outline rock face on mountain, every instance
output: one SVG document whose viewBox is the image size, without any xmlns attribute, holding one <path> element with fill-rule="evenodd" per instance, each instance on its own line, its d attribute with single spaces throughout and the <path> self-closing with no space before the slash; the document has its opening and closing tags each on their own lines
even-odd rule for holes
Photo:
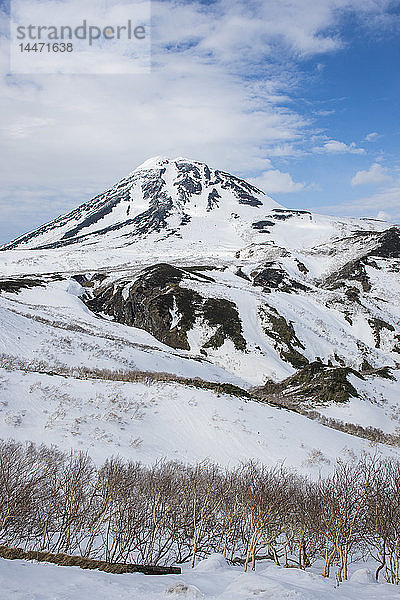
<svg viewBox="0 0 400 600">
<path fill-rule="evenodd" d="M 91 243 L 118 239 L 122 246 L 153 234 L 154 240 L 172 236 L 181 236 L 184 227 L 205 220 L 209 226 L 216 221 L 228 227 L 230 222 L 238 219 L 258 217 L 258 209 L 267 204 L 268 208 L 273 209 L 280 206 L 255 187 L 230 174 L 211 168 L 204 164 L 180 159 L 173 160 L 154 158 L 141 165 L 127 177 L 107 191 L 69 213 L 6 245 L 4 249 L 26 248 L 49 249 L 68 246 L 78 243 Z M 251 224 L 254 229 L 262 232 L 266 222 L 259 221 Z"/>
<path fill-rule="evenodd" d="M 254 390 L 255 393 L 261 397 L 266 396 L 279 396 L 293 400 L 311 402 L 317 405 L 323 403 L 343 403 L 348 401 L 352 397 L 358 397 L 357 390 L 347 378 L 351 374 L 362 380 L 362 375 L 356 371 L 347 367 L 334 367 L 325 365 L 316 360 L 300 370 L 294 375 L 278 383 L 270 382 L 263 386 Z"/>
<path fill-rule="evenodd" d="M 34 291 L 40 287 L 45 292 L 64 282 L 81 310 L 95 316 L 98 327 L 120 327 L 118 336 L 148 335 L 146 348 L 154 344 L 167 356 L 180 358 L 194 376 L 206 367 L 226 381 L 248 387 L 257 386 L 266 393 L 328 404 L 376 396 L 374 373 L 387 369 L 395 378 L 389 385 L 395 386 L 400 360 L 400 275 L 400 229 L 394 225 L 371 219 L 341 219 L 283 207 L 251 184 L 232 175 L 192 160 L 156 158 L 146 162 L 109 190 L 71 212 L 3 246 L 0 258 L 5 280 L 0 281 L 0 296 L 16 304 L 12 310 L 18 311 L 24 289 L 34 306 Z M 36 318 L 41 322 L 48 317 L 38 305 Z M 357 377 L 358 372 L 372 372 L 367 378 Z"/>
<path fill-rule="evenodd" d="M 222 298 L 204 298 L 193 289 L 179 286 L 183 279 L 195 286 L 198 281 L 215 282 L 212 278 L 202 274 L 202 269 L 180 269 L 167 264 L 159 264 L 143 270 L 133 282 L 126 280 L 114 284 L 98 287 L 86 301 L 88 307 L 96 313 L 109 315 L 114 318 L 117 322 L 144 329 L 153 335 L 157 339 L 173 348 L 190 350 L 187 334 L 199 319 L 207 326 L 215 329 L 203 346 L 203 350 L 210 347 L 219 348 L 228 338 L 233 342 L 236 349 L 245 350 L 246 342 L 242 334 L 242 328 L 237 309 L 234 303 Z"/>
</svg>

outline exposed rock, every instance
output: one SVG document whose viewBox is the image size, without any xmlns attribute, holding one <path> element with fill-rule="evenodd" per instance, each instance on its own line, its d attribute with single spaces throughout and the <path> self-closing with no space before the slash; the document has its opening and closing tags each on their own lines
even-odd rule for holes
<svg viewBox="0 0 400 600">
<path fill-rule="evenodd" d="M 378 244 L 369 254 L 369 256 L 374 256 L 384 258 L 400 258 L 400 237 L 399 233 L 400 231 L 398 227 L 393 227 L 380 234 L 380 238 Z"/>
<path fill-rule="evenodd" d="M 216 178 L 215 183 L 219 183 L 223 189 L 228 189 L 232 190 L 239 201 L 239 204 L 244 204 L 256 207 L 262 206 L 263 204 L 259 199 L 255 197 L 255 194 L 259 195 L 262 191 L 245 181 L 222 171 L 216 170 L 215 172 Z"/>
<path fill-rule="evenodd" d="M 244 273 L 241 267 L 238 267 L 235 273 L 235 275 L 240 277 L 248 281 L 251 281 L 249 277 Z"/>
<path fill-rule="evenodd" d="M 346 297 L 352 302 L 356 302 L 359 303 L 360 301 L 360 291 L 358 288 L 354 287 L 350 287 L 345 290 Z"/>
<path fill-rule="evenodd" d="M 273 263 L 267 263 L 265 267 L 259 272 L 254 272 L 251 274 L 253 278 L 253 284 L 256 286 L 260 286 L 264 288 L 273 289 L 279 288 L 283 282 L 285 278 L 286 272 L 279 268 L 272 267 Z"/>
<path fill-rule="evenodd" d="M 295 258 L 298 269 L 301 273 L 306 274 L 310 271 L 309 270 L 302 262 Z"/>
<path fill-rule="evenodd" d="M 312 219 L 312 213 L 308 211 L 304 210 L 274 208 L 273 210 L 274 214 L 272 218 L 279 220 L 287 220 L 296 216 L 302 216 L 307 215 L 311 221 Z"/>
<path fill-rule="evenodd" d="M 237 309 L 235 304 L 225 299 L 210 298 L 204 301 L 202 308 L 203 317 L 210 327 L 216 327 L 218 331 L 202 346 L 205 348 L 218 348 L 223 345 L 226 339 L 230 339 L 233 342 L 236 349 L 244 351 L 246 348 L 246 341 L 242 334 L 242 326 Z"/>
<path fill-rule="evenodd" d="M 181 269 L 165 264 L 160 264 L 144 270 L 134 282 L 124 281 L 108 285 L 95 290 L 93 297 L 85 302 L 94 313 L 110 315 L 118 322 L 146 330 L 159 340 L 174 348 L 190 349 L 187 337 L 187 332 L 194 324 L 196 317 L 196 305 L 200 305 L 202 300 L 199 294 L 189 289 L 178 287 L 185 274 Z"/>
<path fill-rule="evenodd" d="M 166 264 L 158 264 L 143 270 L 134 281 L 124 280 L 100 286 L 84 299 L 89 308 L 98 315 L 109 315 L 118 322 L 146 330 L 157 339 L 173 348 L 190 350 L 187 334 L 198 319 L 216 330 L 206 342 L 203 348 L 219 348 L 229 338 L 238 350 L 245 350 L 246 342 L 242 334 L 242 326 L 235 303 L 219 298 L 205 298 L 190 288 L 180 286 L 182 279 L 195 281 L 202 280 L 212 282 L 213 280 L 200 272 L 203 267 L 194 267 L 183 269 Z"/>
<path fill-rule="evenodd" d="M 215 188 L 209 193 L 208 198 L 207 212 L 213 209 L 214 208 L 219 206 L 219 199 L 221 199 L 221 196 Z"/>
<path fill-rule="evenodd" d="M 368 240 L 370 244 L 374 243 L 375 247 L 367 252 L 362 257 L 348 262 L 339 270 L 333 273 L 321 284 L 328 289 L 337 289 L 344 286 L 347 282 L 356 281 L 360 283 L 364 292 L 371 292 L 371 284 L 366 269 L 367 264 L 379 270 L 379 265 L 370 257 L 391 258 L 400 258 L 400 241 L 399 230 L 396 226 L 381 233 L 374 233 L 363 231 L 355 231 L 352 237 L 347 239 L 351 241 L 357 238 L 364 238 Z M 360 297 L 354 292 L 354 288 L 349 288 L 353 291 L 346 292 L 348 298 L 359 303 Z"/>
<path fill-rule="evenodd" d="M 395 330 L 394 326 L 390 324 L 379 318 L 374 317 L 369 319 L 368 320 L 374 335 L 376 349 L 381 347 L 381 333 L 384 328 L 389 331 L 394 332 Z"/>
<path fill-rule="evenodd" d="M 347 367 L 330 367 L 318 361 L 309 364 L 292 376 L 278 383 L 270 382 L 263 386 L 252 390 L 259 396 L 266 396 L 277 395 L 301 401 L 311 401 L 316 404 L 345 403 L 352 397 L 358 397 L 357 389 L 347 380 L 350 373 L 363 380 L 363 377 L 356 371 Z"/>
<path fill-rule="evenodd" d="M 364 292 L 368 292 L 371 290 L 371 286 L 364 262 L 365 258 L 348 262 L 338 271 L 331 274 L 324 282 L 324 286 L 328 289 L 337 289 L 343 286 L 348 281 L 356 281 L 360 283 Z"/>
<path fill-rule="evenodd" d="M 275 226 L 275 223 L 271 221 L 265 220 L 261 221 L 260 221 L 252 223 L 252 228 L 260 232 L 261 233 L 269 233 L 268 227 L 272 227 Z"/>
<path fill-rule="evenodd" d="M 301 354 L 300 350 L 304 350 L 305 348 L 296 335 L 292 323 L 289 322 L 272 307 L 264 304 L 259 311 L 259 316 L 264 333 L 273 340 L 275 349 L 283 360 L 287 361 L 295 368 L 301 368 L 308 364 L 308 359 Z"/>
<path fill-rule="evenodd" d="M 274 262 L 267 262 L 260 270 L 251 272 L 251 276 L 253 281 L 253 285 L 263 287 L 265 292 L 269 292 L 273 289 L 278 289 L 282 291 L 292 292 L 294 290 L 299 290 L 306 291 L 307 287 L 301 283 L 290 278 L 287 272 L 279 265 L 275 266 Z"/>
<path fill-rule="evenodd" d="M 391 368 L 387 366 L 383 367 L 381 367 L 376 369 L 370 368 L 366 368 L 361 370 L 361 374 L 364 376 L 372 376 L 379 377 L 390 380 L 395 381 L 396 379 L 392 372 Z"/>
<path fill-rule="evenodd" d="M 42 280 L 29 277 L 14 277 L 16 278 L 0 279 L 0 293 L 3 292 L 18 293 L 22 289 L 27 288 L 31 288 L 39 286 L 44 287 L 46 283 Z"/>
</svg>

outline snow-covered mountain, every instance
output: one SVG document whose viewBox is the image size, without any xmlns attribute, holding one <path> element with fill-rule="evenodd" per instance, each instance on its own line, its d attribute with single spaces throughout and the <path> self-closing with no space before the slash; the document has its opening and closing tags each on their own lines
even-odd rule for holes
<svg viewBox="0 0 400 600">
<path fill-rule="evenodd" d="M 32 248 L 39 249 L 63 247 L 76 244 L 107 246 L 111 245 L 130 246 L 150 237 L 151 242 L 159 242 L 171 237 L 191 242 L 210 243 L 215 247 L 227 242 L 229 246 L 239 243 L 249 235 L 249 228 L 265 227 L 263 223 L 252 223 L 265 210 L 281 209 L 279 205 L 252 185 L 227 173 L 210 168 L 204 164 L 183 159 L 172 160 L 156 157 L 145 162 L 124 179 L 108 190 L 64 216 L 60 217 L 6 245 L 5 249 L 20 248 Z"/>
<path fill-rule="evenodd" d="M 165 455 L 193 460 L 209 457 L 228 464 L 252 455 L 269 464 L 283 459 L 300 469 L 326 466 L 342 453 L 358 453 L 379 440 L 381 451 L 396 453 L 400 432 L 399 374 L 400 352 L 400 280 L 400 229 L 386 222 L 372 219 L 340 219 L 283 207 L 249 183 L 196 161 L 159 158 L 148 160 L 115 186 L 69 213 L 2 247 L 0 254 L 0 347 L 3 357 L 0 385 L 0 433 L 6 437 L 51 441 L 66 446 L 88 447 L 100 461 L 114 451 L 146 461 Z M 136 371 L 155 373 L 134 378 Z"/>
</svg>

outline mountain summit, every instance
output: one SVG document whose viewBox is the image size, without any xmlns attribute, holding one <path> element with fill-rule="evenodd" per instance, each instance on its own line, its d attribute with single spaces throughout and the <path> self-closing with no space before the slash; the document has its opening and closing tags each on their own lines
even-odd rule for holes
<svg viewBox="0 0 400 600">
<path fill-rule="evenodd" d="M 145 162 L 113 187 L 69 213 L 50 222 L 6 245 L 3 249 L 25 248 L 46 249 L 66 246 L 79 243 L 92 245 L 96 241 L 115 244 L 117 239 L 120 246 L 130 245 L 140 238 L 151 236 L 153 241 L 174 236 L 205 240 L 203 236 L 215 238 L 216 232 L 220 237 L 225 230 L 230 240 L 240 237 L 269 211 L 281 207 L 261 191 L 247 182 L 225 172 L 211 168 L 202 163 L 181 158 L 175 159 L 156 157 Z"/>
</svg>

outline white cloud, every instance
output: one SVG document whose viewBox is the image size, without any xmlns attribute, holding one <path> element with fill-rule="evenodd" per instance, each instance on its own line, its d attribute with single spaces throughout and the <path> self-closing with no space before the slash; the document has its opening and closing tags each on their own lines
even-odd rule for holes
<svg viewBox="0 0 400 600">
<path fill-rule="evenodd" d="M 274 157 L 289 157 L 300 156 L 305 153 L 297 147 L 292 144 L 280 144 L 273 147 L 269 150 L 269 156 Z"/>
<path fill-rule="evenodd" d="M 371 142 L 372 142 L 379 138 L 381 136 L 376 132 L 372 132 L 368 134 L 367 134 L 364 141 Z"/>
<path fill-rule="evenodd" d="M 57 188 L 66 210 L 70 207 L 68 197 L 77 203 L 85 199 L 87 185 L 99 191 L 124 176 L 147 157 L 154 155 L 188 156 L 239 174 L 260 173 L 261 184 L 270 191 L 296 191 L 305 186 L 270 165 L 265 172 L 266 157 L 275 155 L 292 156 L 298 153 L 311 134 L 311 125 L 289 101 L 299 76 L 296 64 L 298 57 L 317 55 L 341 48 L 339 20 L 344 13 L 351 10 L 357 18 L 367 22 L 384 11 L 387 0 L 320 0 L 310 9 L 309 0 L 217 0 L 213 3 L 153 0 L 153 69 L 149 75 L 113 76 L 81 76 L 77 75 L 19 76 L 8 75 L 8 41 L 0 36 L 0 70 L 4 76 L 0 81 L 0 112 L 4 126 L 0 132 L 1 176 L 3 185 L 15 190 L 13 207 L 0 197 L 4 222 L 20 213 L 20 234 L 33 223 L 26 210 L 37 211 L 37 218 L 46 220 L 54 205 L 54 212 L 63 212 L 51 195 L 45 210 L 39 201 L 32 205 L 22 187 L 39 190 L 49 187 Z M 362 149 L 331 140 L 325 144 L 323 151 L 363 153 Z M 0 24 L 7 31 L 7 20 L 0 12 Z M 71 185 L 82 193 L 66 192 Z"/>
<path fill-rule="evenodd" d="M 354 154 L 364 154 L 365 150 L 362 148 L 358 148 L 354 141 L 349 144 L 347 144 L 341 141 L 331 139 L 327 141 L 321 146 L 317 146 L 313 148 L 314 152 L 333 154 L 343 154 L 347 153 Z"/>
<path fill-rule="evenodd" d="M 269 169 L 256 178 L 250 179 L 250 182 L 263 191 L 268 194 L 289 193 L 301 191 L 305 187 L 305 183 L 298 183 L 294 182 L 290 174 L 276 169 Z"/>
<path fill-rule="evenodd" d="M 395 183 L 380 191 L 369 196 L 362 197 L 358 199 L 349 201 L 336 205 L 314 207 L 313 210 L 327 214 L 334 214 L 342 216 L 365 217 L 376 218 L 386 220 L 400 224 L 400 180 Z"/>
<path fill-rule="evenodd" d="M 332 109 L 328 109 L 330 110 L 319 110 L 315 111 L 315 114 L 318 116 L 332 116 L 330 115 L 335 114 L 336 111 Z"/>
<path fill-rule="evenodd" d="M 391 178 L 388 174 L 388 170 L 378 163 L 374 163 L 368 170 L 361 170 L 357 172 L 351 180 L 351 184 L 354 186 L 360 185 L 377 184 L 390 180 Z"/>
</svg>

